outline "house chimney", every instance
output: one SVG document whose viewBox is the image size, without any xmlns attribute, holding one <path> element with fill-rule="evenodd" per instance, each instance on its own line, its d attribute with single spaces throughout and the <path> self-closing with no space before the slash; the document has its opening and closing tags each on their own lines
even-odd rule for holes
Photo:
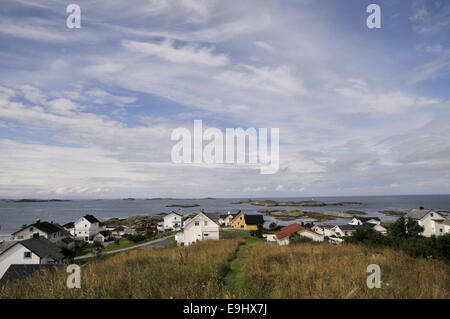
<svg viewBox="0 0 450 319">
<path fill-rule="evenodd" d="M 36 223 L 40 223 L 40 219 L 38 219 L 37 218 Z"/>
<path fill-rule="evenodd" d="M 422 206 L 420 206 L 419 209 L 422 210 L 425 208 Z"/>
</svg>

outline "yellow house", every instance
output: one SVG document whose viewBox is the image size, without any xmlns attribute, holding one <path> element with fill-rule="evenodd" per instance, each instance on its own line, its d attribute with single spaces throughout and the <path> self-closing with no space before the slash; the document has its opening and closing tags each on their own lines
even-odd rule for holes
<svg viewBox="0 0 450 319">
<path fill-rule="evenodd" d="M 240 211 L 231 221 L 230 224 L 231 227 L 240 229 L 251 230 L 256 230 L 258 229 L 258 225 L 262 225 L 264 224 L 264 220 L 262 215 L 251 215 L 245 214 Z"/>
</svg>

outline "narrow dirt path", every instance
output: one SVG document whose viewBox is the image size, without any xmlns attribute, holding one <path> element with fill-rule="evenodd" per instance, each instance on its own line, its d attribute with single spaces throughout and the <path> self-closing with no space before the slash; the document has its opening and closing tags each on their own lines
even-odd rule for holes
<svg viewBox="0 0 450 319">
<path fill-rule="evenodd" d="M 236 258 L 230 262 L 230 269 L 224 279 L 225 288 L 228 293 L 229 297 L 234 298 L 245 298 L 244 293 L 245 285 L 245 281 L 243 277 L 243 268 L 246 262 L 249 257 L 251 252 L 252 246 L 261 241 L 260 239 L 254 238 L 247 238 L 244 244 L 240 245 L 236 254 Z"/>
</svg>

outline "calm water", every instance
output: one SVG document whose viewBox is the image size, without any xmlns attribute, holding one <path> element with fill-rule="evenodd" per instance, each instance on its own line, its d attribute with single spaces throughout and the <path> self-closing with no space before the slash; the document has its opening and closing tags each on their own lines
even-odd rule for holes
<svg viewBox="0 0 450 319">
<path fill-rule="evenodd" d="M 247 204 L 231 204 L 239 199 L 207 199 L 205 200 L 79 200 L 67 202 L 51 202 L 17 203 L 0 201 L 0 236 L 2 240 L 13 232 L 19 229 L 21 225 L 33 223 L 38 219 L 56 222 L 62 224 L 72 221 L 85 214 L 92 214 L 101 220 L 114 217 L 123 218 L 136 215 L 152 215 L 179 209 L 164 206 L 171 204 L 186 204 L 195 203 L 201 205 L 198 207 L 181 209 L 182 214 L 189 214 L 203 209 L 207 212 L 236 212 L 240 209 L 247 213 L 257 213 L 258 210 L 271 207 L 254 206 Z M 412 195 L 410 196 L 379 196 L 327 197 L 315 197 L 314 199 L 326 202 L 336 202 L 353 201 L 362 202 L 362 205 L 316 207 L 308 207 L 303 209 L 311 211 L 343 211 L 353 209 L 367 212 L 369 216 L 379 216 L 383 221 L 396 218 L 378 213 L 378 210 L 398 208 L 412 209 L 422 206 L 426 208 L 441 209 L 450 209 L 450 195 Z M 310 197 L 279 198 L 283 201 L 292 200 L 310 200 Z M 348 223 L 346 219 L 337 219 L 327 223 L 336 224 Z M 279 207 L 281 209 L 302 208 L 300 207 Z M 287 222 L 277 222 L 283 226 Z M 267 221 L 272 218 L 266 217 Z"/>
</svg>

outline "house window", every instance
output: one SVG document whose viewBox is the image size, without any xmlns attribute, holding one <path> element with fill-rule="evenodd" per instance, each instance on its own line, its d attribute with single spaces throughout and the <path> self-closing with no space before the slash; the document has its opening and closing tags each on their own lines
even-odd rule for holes
<svg viewBox="0 0 450 319">
<path fill-rule="evenodd" d="M 209 234 L 206 233 L 205 232 L 204 237 L 208 237 Z"/>
<path fill-rule="evenodd" d="M 30 259 L 31 257 L 31 252 L 24 252 L 24 258 L 26 259 Z"/>
<path fill-rule="evenodd" d="M 433 217 L 435 215 L 432 213 L 430 213 L 431 217 Z"/>
<path fill-rule="evenodd" d="M 34 231 L 34 228 L 32 227 L 31 226 L 29 230 L 30 232 Z"/>
<path fill-rule="evenodd" d="M 206 221 L 204 221 L 204 226 L 207 226 L 208 222 Z"/>
<path fill-rule="evenodd" d="M 197 221 L 195 221 L 195 226 L 199 226 L 199 222 Z"/>
<path fill-rule="evenodd" d="M 87 228 L 87 225 L 85 223 L 85 228 Z"/>
<path fill-rule="evenodd" d="M 242 217 L 240 217 L 240 220 L 242 220 Z"/>
</svg>

